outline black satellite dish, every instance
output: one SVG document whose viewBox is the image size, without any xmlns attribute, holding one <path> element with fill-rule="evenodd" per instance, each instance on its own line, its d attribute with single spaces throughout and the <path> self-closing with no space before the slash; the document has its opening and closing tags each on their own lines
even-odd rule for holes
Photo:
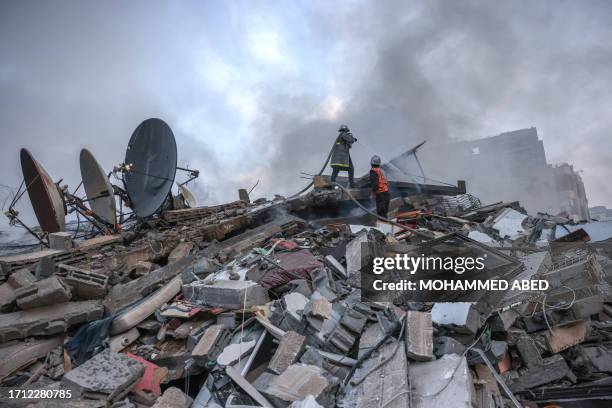
<svg viewBox="0 0 612 408">
<path fill-rule="evenodd" d="M 135 129 L 128 144 L 124 165 L 123 177 L 126 190 L 133 210 L 137 217 L 142 218 L 153 215 L 160 209 L 170 193 L 175 178 L 177 167 L 177 147 L 173 133 L 169 126 L 161 119 L 153 118 L 144 121 Z"/>
</svg>

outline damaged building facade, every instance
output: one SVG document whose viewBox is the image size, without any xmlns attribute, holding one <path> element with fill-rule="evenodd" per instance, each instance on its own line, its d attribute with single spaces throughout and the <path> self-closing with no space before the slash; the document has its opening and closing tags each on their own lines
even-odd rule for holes
<svg viewBox="0 0 612 408">
<path fill-rule="evenodd" d="M 484 202 L 506 201 L 517 200 L 531 213 L 544 212 L 551 214 L 565 213 L 574 220 L 589 220 L 588 201 L 580 174 L 569 164 L 552 165 L 547 162 L 543 141 L 538 138 L 537 129 L 532 127 L 524 129 L 502 133 L 496 136 L 473 140 L 456 142 L 423 149 L 421 158 L 428 171 L 428 176 L 444 180 L 458 177 L 468 181 L 470 193 L 478 197 Z M 436 165 L 444 162 L 444 166 Z"/>
</svg>

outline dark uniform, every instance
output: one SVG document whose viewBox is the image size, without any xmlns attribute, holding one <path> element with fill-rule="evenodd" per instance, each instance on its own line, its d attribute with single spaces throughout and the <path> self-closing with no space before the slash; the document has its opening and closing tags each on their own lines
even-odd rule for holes
<svg viewBox="0 0 612 408">
<path fill-rule="evenodd" d="M 341 130 L 336 139 L 331 159 L 332 175 L 330 180 L 334 183 L 338 175 L 339 171 L 348 171 L 349 179 L 349 185 L 352 189 L 354 185 L 354 169 L 350 154 L 350 149 L 352 145 L 357 139 L 353 137 L 352 132 L 351 134 L 347 127 L 346 130 Z"/>
<path fill-rule="evenodd" d="M 388 182 L 384 173 L 380 167 L 373 165 L 370 172 L 370 180 L 371 188 L 374 193 L 376 197 L 377 214 L 381 217 L 387 218 L 389 207 L 390 198 Z"/>
</svg>

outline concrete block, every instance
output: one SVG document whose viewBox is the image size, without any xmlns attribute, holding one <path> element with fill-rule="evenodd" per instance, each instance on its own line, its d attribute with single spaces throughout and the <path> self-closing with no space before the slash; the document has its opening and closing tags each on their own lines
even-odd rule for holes
<svg viewBox="0 0 612 408">
<path fill-rule="evenodd" d="M 35 278 L 28 269 L 20 269 L 12 274 L 4 284 L 0 285 L 0 312 L 5 312 L 10 311 L 15 304 L 16 292 L 20 288 L 29 286 L 35 282 Z"/>
<path fill-rule="evenodd" d="M 90 399 L 105 399 L 111 402 L 119 400 L 129 392 L 139 381 L 144 373 L 145 368 L 143 364 L 122 354 L 106 349 L 81 365 L 67 373 L 63 378 L 61 382 L 63 386 L 69 387 L 75 391 L 77 395 Z"/>
<path fill-rule="evenodd" d="M 405 333 L 405 337 L 407 349 L 407 356 L 412 359 L 418 361 L 428 361 L 434 359 L 433 350 L 433 330 L 431 314 L 417 311 L 408 311 L 406 314 Z"/>
<path fill-rule="evenodd" d="M 332 311 L 332 304 L 328 300 L 324 298 L 319 299 L 311 300 L 309 310 L 310 315 L 324 319 L 330 318 Z"/>
<path fill-rule="evenodd" d="M 551 330 L 544 333 L 548 347 L 551 353 L 555 354 L 581 343 L 585 340 L 589 326 L 589 321 L 585 320 L 560 327 L 555 327 Z"/>
<path fill-rule="evenodd" d="M 300 355 L 304 350 L 305 346 L 305 337 L 293 331 L 288 331 L 282 338 L 268 366 L 268 369 L 276 374 L 280 374 L 286 370 L 291 365 L 297 362 Z"/>
<path fill-rule="evenodd" d="M 18 289 L 15 294 L 17 306 L 23 310 L 31 309 L 45 306 L 67 302 L 71 299 L 72 295 L 69 287 L 62 282 L 56 275 L 36 282 L 28 286 Z"/>
<path fill-rule="evenodd" d="M 49 335 L 66 332 L 69 327 L 81 323 L 101 318 L 103 314 L 103 307 L 99 301 L 85 301 L 81 302 L 71 302 L 65 303 L 6 314 L 0 314 L 0 343 L 16 339 L 37 335 Z"/>
<path fill-rule="evenodd" d="M 194 400 L 179 389 L 175 387 L 171 387 L 166 389 L 160 398 L 156 402 L 151 408 L 189 408 Z"/>
<path fill-rule="evenodd" d="M 300 401 L 311 395 L 317 398 L 327 388 L 329 384 L 328 380 L 324 377 L 322 369 L 316 366 L 300 364 L 295 364 L 288 367 L 280 376 L 274 377 L 266 390 L 266 394 L 270 395 L 283 401 L 289 402 Z"/>
<path fill-rule="evenodd" d="M 516 342 L 516 347 L 519 354 L 524 365 L 528 367 L 543 366 L 543 360 L 539 350 L 534 340 L 531 336 L 527 335 L 521 335 Z"/>
<path fill-rule="evenodd" d="M 199 281 L 195 281 L 187 285 L 183 285 L 183 293 L 186 298 L 195 303 L 208 305 L 214 307 L 219 307 L 234 310 L 238 310 L 268 303 L 270 300 L 266 289 L 254 282 L 248 281 L 218 280 L 210 284 L 204 284 Z"/>
<path fill-rule="evenodd" d="M 49 248 L 57 250 L 68 250 L 73 249 L 74 245 L 71 234 L 67 232 L 57 232 L 48 234 Z"/>
<path fill-rule="evenodd" d="M 55 274 L 60 277 L 61 277 L 62 281 L 70 287 L 75 297 L 87 300 L 104 298 L 108 290 L 108 284 L 109 278 L 105 275 L 74 267 L 68 265 L 60 264 L 58 265 L 59 271 Z"/>
</svg>

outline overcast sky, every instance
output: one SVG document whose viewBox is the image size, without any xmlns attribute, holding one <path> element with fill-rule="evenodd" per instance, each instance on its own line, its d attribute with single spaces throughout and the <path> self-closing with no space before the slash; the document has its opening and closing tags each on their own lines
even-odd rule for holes
<svg viewBox="0 0 612 408">
<path fill-rule="evenodd" d="M 548 162 L 572 162 L 582 173 L 591 205 L 612 205 L 612 4 L 608 1 L 354 1 L 16 1 L 0 0 L 0 184 L 15 188 L 20 182 L 19 149 L 26 146 L 54 178 L 75 185 L 79 182 L 78 153 L 83 146 L 90 149 L 106 170 L 123 161 L 126 144 L 134 128 L 147 117 L 161 117 L 173 128 L 179 146 L 179 163 L 202 170 L 195 191 L 203 205 L 237 199 L 237 188 L 248 188 L 261 180 L 253 195 L 291 194 L 304 185 L 299 172 L 318 172 L 331 146 L 339 123 L 347 123 L 363 144 L 352 149 L 359 175 L 367 170 L 372 148 L 387 159 L 423 140 L 473 139 L 534 125 L 544 141 Z M 29 207 L 26 197 L 20 208 L 27 214 Z"/>
</svg>

